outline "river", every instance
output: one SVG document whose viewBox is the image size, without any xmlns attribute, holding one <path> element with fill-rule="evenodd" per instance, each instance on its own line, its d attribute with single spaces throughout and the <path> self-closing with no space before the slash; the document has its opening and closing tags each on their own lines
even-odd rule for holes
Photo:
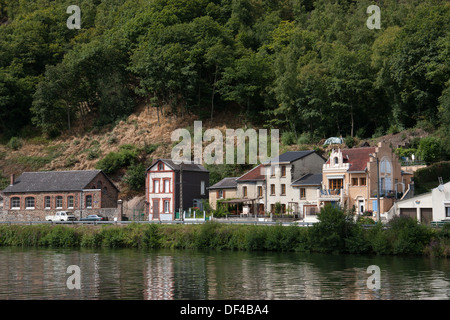
<svg viewBox="0 0 450 320">
<path fill-rule="evenodd" d="M 232 299 L 241 300 L 314 300 L 325 299 L 366 300 L 429 299 L 448 300 L 450 296 L 450 261 L 446 259 L 434 259 L 419 257 L 345 255 L 255 252 L 175 250 L 93 249 L 65 249 L 0 247 L 0 300 L 15 299 L 48 300 L 52 299 L 71 300 L 224 300 Z M 379 267 L 378 281 L 375 288 L 369 288 L 367 281 L 371 274 L 367 272 L 370 265 Z M 73 280 L 77 273 L 68 266 L 77 266 L 80 276 Z M 68 289 L 78 282 L 81 288 Z"/>
</svg>

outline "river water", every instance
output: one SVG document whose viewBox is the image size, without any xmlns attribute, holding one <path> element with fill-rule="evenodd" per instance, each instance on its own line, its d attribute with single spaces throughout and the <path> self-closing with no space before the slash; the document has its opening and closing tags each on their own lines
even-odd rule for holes
<svg viewBox="0 0 450 320">
<path fill-rule="evenodd" d="M 76 249 L 16 248 L 0 248 L 0 300 L 15 299 L 51 300 L 114 300 L 118 299 L 147 300 L 270 300 L 310 300 L 327 299 L 364 300 L 431 299 L 448 300 L 450 296 L 450 261 L 446 259 L 433 259 L 421 257 L 310 254 L 259 252 L 173 250 L 95 249 Z M 367 281 L 371 274 L 367 272 L 368 266 L 379 266 L 378 282 L 373 282 L 378 288 L 369 288 Z M 80 277 L 73 280 L 78 273 L 68 269 L 69 265 L 79 267 Z M 80 289 L 69 289 L 68 285 L 80 283 Z"/>
</svg>

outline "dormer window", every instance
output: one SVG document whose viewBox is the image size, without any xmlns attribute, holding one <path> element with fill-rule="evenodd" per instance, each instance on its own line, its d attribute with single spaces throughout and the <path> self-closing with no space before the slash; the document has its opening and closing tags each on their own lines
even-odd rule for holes
<svg viewBox="0 0 450 320">
<path fill-rule="evenodd" d="M 337 156 L 333 158 L 335 159 L 332 161 L 334 161 L 334 165 L 338 165 L 339 164 L 339 160 Z"/>
</svg>

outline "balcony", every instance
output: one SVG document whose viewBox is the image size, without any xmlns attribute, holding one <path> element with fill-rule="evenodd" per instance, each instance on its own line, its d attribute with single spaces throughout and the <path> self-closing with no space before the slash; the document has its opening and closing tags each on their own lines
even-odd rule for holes
<svg viewBox="0 0 450 320">
<path fill-rule="evenodd" d="M 346 193 L 344 189 L 319 189 L 318 192 L 318 199 L 321 201 L 342 201 L 345 194 Z"/>
<path fill-rule="evenodd" d="M 403 192 L 397 192 L 394 190 L 386 190 L 382 189 L 380 192 L 380 198 L 390 198 L 399 199 L 403 196 Z M 376 198 L 377 196 L 377 190 L 375 189 L 376 190 L 372 190 L 370 194 L 371 198 Z"/>
</svg>

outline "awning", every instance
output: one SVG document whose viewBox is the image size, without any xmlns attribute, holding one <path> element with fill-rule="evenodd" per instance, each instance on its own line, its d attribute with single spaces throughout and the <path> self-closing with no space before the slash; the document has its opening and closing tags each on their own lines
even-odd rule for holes
<svg viewBox="0 0 450 320">
<path fill-rule="evenodd" d="M 344 179 L 344 175 L 327 175 L 327 179 L 329 180 L 330 179 Z"/>
</svg>

